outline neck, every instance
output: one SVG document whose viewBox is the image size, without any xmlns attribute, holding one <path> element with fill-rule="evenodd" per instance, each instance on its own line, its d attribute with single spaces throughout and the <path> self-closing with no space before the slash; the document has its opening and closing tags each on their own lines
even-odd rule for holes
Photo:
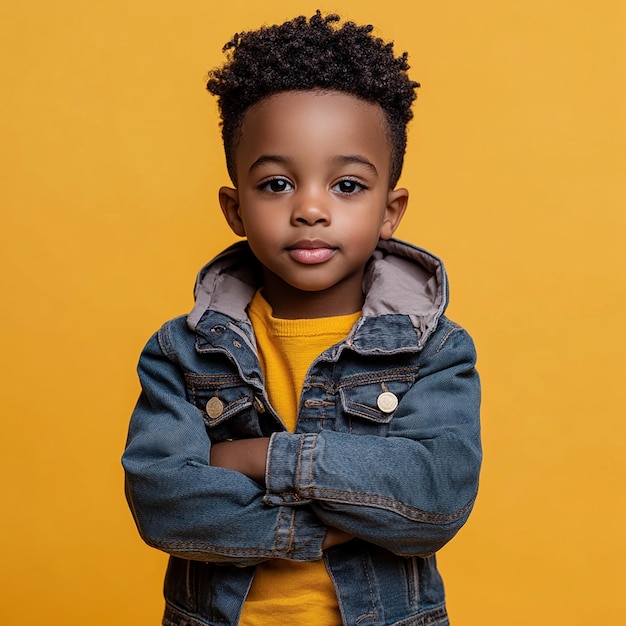
<svg viewBox="0 0 626 626">
<path fill-rule="evenodd" d="M 359 312 L 362 308 L 364 297 L 359 283 L 358 288 L 331 289 L 319 291 L 305 291 L 291 287 L 276 277 L 266 277 L 263 292 L 263 296 L 272 308 L 274 317 L 285 319 L 308 319 L 347 315 Z"/>
</svg>

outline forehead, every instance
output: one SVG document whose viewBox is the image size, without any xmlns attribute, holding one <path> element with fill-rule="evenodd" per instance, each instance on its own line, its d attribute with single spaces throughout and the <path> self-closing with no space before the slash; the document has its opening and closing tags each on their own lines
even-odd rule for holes
<svg viewBox="0 0 626 626">
<path fill-rule="evenodd" d="M 368 102 L 346 93 L 333 91 L 288 91 L 269 96 L 250 107 L 244 116 L 237 148 L 238 167 L 241 161 L 258 158 L 259 152 L 276 153 L 305 153 L 309 156 L 360 153 L 376 156 L 377 160 L 389 168 L 391 153 L 388 124 L 382 108 L 378 104 Z"/>
</svg>

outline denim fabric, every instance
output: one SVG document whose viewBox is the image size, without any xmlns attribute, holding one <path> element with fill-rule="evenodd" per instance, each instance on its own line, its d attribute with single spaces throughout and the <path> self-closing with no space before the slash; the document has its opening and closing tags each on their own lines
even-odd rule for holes
<svg viewBox="0 0 626 626">
<path fill-rule="evenodd" d="M 443 315 L 447 302 L 447 281 L 439 259 L 420 249 L 396 240 L 381 243 L 367 270 L 363 314 L 348 337 L 319 356 L 310 368 L 302 393 L 296 433 L 289 433 L 268 400 L 246 307 L 257 287 L 258 268 L 245 242 L 231 247 L 202 270 L 196 286 L 196 305 L 190 315 L 167 322 L 149 341 L 138 363 L 142 392 L 132 417 L 124 457 L 127 498 L 141 536 L 150 545 L 171 554 L 165 585 L 166 609 L 163 623 L 169 626 L 236 625 L 257 563 L 274 557 L 305 561 L 323 558 L 336 590 L 343 623 L 364 626 L 448 625 L 443 586 L 433 554 L 455 535 L 470 513 L 476 495 L 481 458 L 479 426 L 480 391 L 473 344 L 466 332 Z M 239 473 L 208 465 L 211 443 L 248 437 L 270 437 L 265 488 Z M 334 526 L 357 536 L 355 540 L 322 552 L 326 526 Z M 381 394 L 393 394 L 397 407 L 378 406 Z"/>
</svg>

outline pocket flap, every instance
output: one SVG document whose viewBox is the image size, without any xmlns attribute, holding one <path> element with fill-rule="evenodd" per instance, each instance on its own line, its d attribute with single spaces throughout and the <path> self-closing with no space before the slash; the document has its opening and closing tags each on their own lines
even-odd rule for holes
<svg viewBox="0 0 626 626">
<path fill-rule="evenodd" d="M 207 427 L 212 428 L 222 423 L 252 406 L 254 397 L 249 385 L 242 384 L 240 377 L 229 375 L 209 375 L 185 374 L 190 401 L 201 411 Z"/>
<path fill-rule="evenodd" d="M 414 383 L 417 377 L 417 369 L 394 370 L 374 373 L 352 377 L 345 379 L 339 390 L 343 411 L 348 414 L 381 424 L 388 424 L 394 416 L 397 407 L 408 390 Z"/>
</svg>

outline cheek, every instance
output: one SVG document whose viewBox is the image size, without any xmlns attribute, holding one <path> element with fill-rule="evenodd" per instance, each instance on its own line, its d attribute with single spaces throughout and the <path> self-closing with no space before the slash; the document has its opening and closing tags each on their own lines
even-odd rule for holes
<svg viewBox="0 0 626 626">
<path fill-rule="evenodd" d="M 270 213 L 259 210 L 251 214 L 244 213 L 242 217 L 246 232 L 246 237 L 251 243 L 260 242 L 267 246 L 271 246 L 277 244 L 280 240 L 281 229 L 280 222 L 277 218 Z"/>
<path fill-rule="evenodd" d="M 359 213 L 359 215 L 341 216 L 341 228 L 346 235 L 353 239 L 363 241 L 377 241 L 382 227 L 385 212 L 377 208 L 375 209 L 369 208 Z"/>
</svg>

